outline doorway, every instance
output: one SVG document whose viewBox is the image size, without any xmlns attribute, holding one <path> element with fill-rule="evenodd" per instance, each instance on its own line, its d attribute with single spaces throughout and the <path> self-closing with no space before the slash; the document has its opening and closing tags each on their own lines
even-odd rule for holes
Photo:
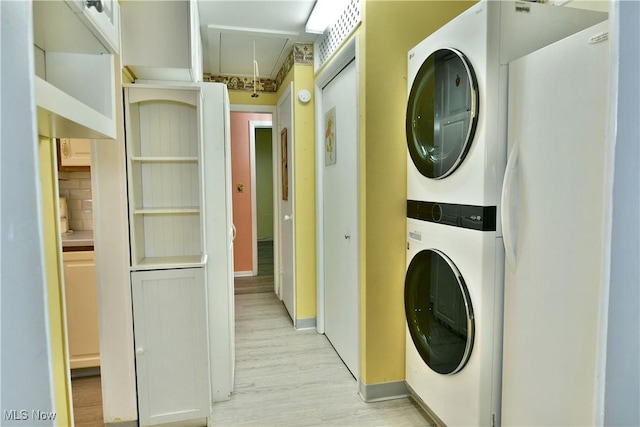
<svg viewBox="0 0 640 427">
<path fill-rule="evenodd" d="M 271 283 L 270 289 L 265 289 L 264 292 L 273 290 L 274 263 L 273 255 L 274 237 L 273 229 L 274 211 L 273 147 L 273 130 L 271 124 L 267 127 L 258 127 L 258 123 L 252 122 L 252 132 L 255 157 L 255 185 L 256 214 L 255 218 L 256 226 L 257 268 L 257 275 L 266 287 Z"/>
<path fill-rule="evenodd" d="M 67 347 L 65 364 L 69 372 L 73 418 L 76 425 L 101 424 L 103 420 L 102 395 L 100 368 L 101 364 L 97 277 L 93 232 L 93 204 L 91 166 L 91 141 L 87 139 L 65 139 L 44 140 L 41 144 L 53 144 L 53 166 L 51 175 L 54 184 L 52 201 L 58 205 L 52 208 L 56 212 L 57 232 L 62 243 L 56 246 L 59 263 L 62 295 L 64 302 L 64 325 Z"/>
<path fill-rule="evenodd" d="M 249 114 L 234 118 L 234 120 L 243 120 L 248 117 L 249 145 L 250 185 L 248 189 L 238 190 L 243 185 L 240 170 L 234 175 L 238 180 L 234 181 L 236 193 L 234 200 L 234 209 L 247 209 L 244 203 L 242 192 L 249 191 L 251 203 L 251 275 L 246 272 L 237 272 L 234 282 L 235 294 L 274 292 L 274 222 L 273 151 L 272 120 L 252 120 Z M 241 157 L 241 150 L 236 147 L 232 152 L 232 164 L 237 170 L 246 167 L 246 158 Z M 231 133 L 232 144 L 242 144 L 244 139 L 239 135 Z M 242 228 L 236 232 L 244 235 L 245 241 L 241 243 L 246 247 L 246 235 Z M 244 260 L 238 260 L 248 267 L 246 252 L 243 252 Z M 237 218 L 243 218 L 245 212 L 239 212 Z M 235 130 L 240 130 L 241 126 L 237 126 Z M 241 227 L 246 227 L 245 221 Z"/>
<path fill-rule="evenodd" d="M 236 294 L 271 292 L 277 291 L 278 279 L 274 273 L 278 262 L 277 252 L 278 244 L 277 232 L 279 228 L 276 212 L 277 188 L 274 184 L 277 180 L 278 169 L 276 140 L 273 129 L 274 108 L 270 107 L 231 105 L 231 143 L 233 220 L 236 231 L 234 246 L 234 285 Z"/>
</svg>

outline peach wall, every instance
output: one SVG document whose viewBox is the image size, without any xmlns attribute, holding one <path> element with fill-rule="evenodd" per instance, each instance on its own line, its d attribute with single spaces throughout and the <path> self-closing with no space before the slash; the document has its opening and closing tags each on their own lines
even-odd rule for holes
<svg viewBox="0 0 640 427">
<path fill-rule="evenodd" d="M 256 238 L 252 234 L 252 201 L 251 174 L 250 143 L 249 121 L 272 121 L 272 115 L 268 113 L 255 113 L 231 112 L 230 116 L 231 130 L 232 191 L 233 211 L 233 221 L 236 228 L 236 237 L 234 243 L 234 272 L 252 272 L 253 264 L 252 242 Z M 242 185 L 242 192 L 237 188 Z"/>
</svg>

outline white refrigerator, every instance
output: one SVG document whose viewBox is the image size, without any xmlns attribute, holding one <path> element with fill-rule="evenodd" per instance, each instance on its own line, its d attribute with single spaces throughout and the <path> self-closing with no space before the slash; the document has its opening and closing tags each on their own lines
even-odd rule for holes
<svg viewBox="0 0 640 427">
<path fill-rule="evenodd" d="M 613 149 L 607 133 L 609 106 L 609 59 L 608 22 L 606 21 L 510 63 L 509 72 L 508 162 L 503 185 L 501 212 L 506 259 L 505 276 L 502 424 L 540 426 L 601 425 L 603 421 L 603 374 L 606 337 L 606 299 L 607 295 Z"/>
</svg>

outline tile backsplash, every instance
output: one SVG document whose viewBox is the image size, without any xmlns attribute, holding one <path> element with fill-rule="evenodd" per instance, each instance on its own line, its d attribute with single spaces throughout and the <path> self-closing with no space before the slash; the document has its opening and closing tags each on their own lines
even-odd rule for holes
<svg viewBox="0 0 640 427">
<path fill-rule="evenodd" d="M 93 217 L 91 176 L 91 172 L 59 172 L 59 195 L 67 198 L 67 202 L 69 214 L 68 222 L 70 230 L 93 230 Z"/>
</svg>

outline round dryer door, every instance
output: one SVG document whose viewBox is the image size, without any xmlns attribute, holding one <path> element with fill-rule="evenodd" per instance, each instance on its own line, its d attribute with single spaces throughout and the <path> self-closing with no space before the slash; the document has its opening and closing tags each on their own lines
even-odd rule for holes
<svg viewBox="0 0 640 427">
<path fill-rule="evenodd" d="M 473 139 L 478 119 L 478 93 L 476 77 L 470 64 L 462 53 L 454 49 L 440 49 L 431 54 L 423 63 L 414 80 L 409 97 L 406 118 L 406 130 L 408 149 L 414 164 L 421 174 L 429 178 L 440 179 L 452 174 L 462 162 L 468 151 Z"/>
<path fill-rule="evenodd" d="M 454 263 L 443 253 L 434 249 L 420 251 L 412 260 L 407 271 L 405 286 L 405 309 L 409 331 L 416 348 L 424 361 L 434 371 L 441 374 L 454 374 L 463 368 L 471 355 L 474 339 L 474 320 L 473 311 L 468 291 L 464 281 Z"/>
</svg>

